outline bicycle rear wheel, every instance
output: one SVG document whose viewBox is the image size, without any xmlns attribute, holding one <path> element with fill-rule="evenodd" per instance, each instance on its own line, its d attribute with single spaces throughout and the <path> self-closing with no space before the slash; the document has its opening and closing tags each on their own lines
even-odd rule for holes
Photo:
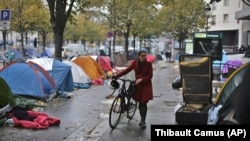
<svg viewBox="0 0 250 141">
<path fill-rule="evenodd" d="M 111 107 L 109 115 L 109 124 L 112 129 L 116 128 L 117 125 L 121 117 L 122 111 L 122 99 L 120 95 L 118 95 L 114 100 L 111 106 Z"/>
<path fill-rule="evenodd" d="M 134 117 L 135 113 L 136 112 L 138 103 L 132 98 L 130 98 L 130 99 L 127 106 L 128 106 L 127 114 L 127 118 L 130 120 Z"/>
</svg>

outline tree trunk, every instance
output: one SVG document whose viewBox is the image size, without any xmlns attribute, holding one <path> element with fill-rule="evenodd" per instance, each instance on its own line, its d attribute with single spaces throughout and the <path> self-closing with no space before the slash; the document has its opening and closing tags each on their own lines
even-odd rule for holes
<svg viewBox="0 0 250 141">
<path fill-rule="evenodd" d="M 24 34 L 25 33 L 21 32 L 21 51 L 23 55 L 24 56 L 25 56 L 24 45 Z"/>
<path fill-rule="evenodd" d="M 139 50 L 141 50 L 142 46 L 142 39 L 140 39 L 139 42 Z"/>
<path fill-rule="evenodd" d="M 126 57 L 125 55 L 126 59 L 125 57 L 126 63 L 128 60 L 128 42 L 129 44 L 128 39 L 129 38 L 128 35 L 130 33 L 125 32 L 127 33 L 124 33 L 125 45 L 125 49 Z"/>
<path fill-rule="evenodd" d="M 72 8 L 75 2 L 75 0 L 72 0 L 68 3 L 65 2 L 67 1 L 57 0 L 58 1 L 47 0 L 50 11 L 50 20 L 52 27 L 54 36 L 55 50 L 54 54 L 55 58 L 61 61 L 62 61 L 62 54 L 63 36 L 64 31 L 68 17 L 69 17 L 72 10 Z M 65 10 L 68 9 L 68 11 Z"/>
<path fill-rule="evenodd" d="M 111 51 L 112 41 L 110 39 L 109 43 L 108 54 L 111 59 Z"/>
<path fill-rule="evenodd" d="M 128 41 L 130 30 L 131 21 L 130 23 L 129 21 L 126 25 L 126 32 L 124 33 L 125 43 L 125 48 L 126 58 L 125 59 L 127 63 L 128 60 L 128 56 L 129 58 L 128 53 L 128 47 L 129 41 Z"/>
<path fill-rule="evenodd" d="M 179 38 L 180 51 L 181 53 L 185 53 L 184 46 L 183 48 L 183 43 L 187 35 L 187 32 L 181 32 Z"/>
<path fill-rule="evenodd" d="M 28 45 L 28 34 L 29 33 L 25 32 L 25 45 Z"/>
<path fill-rule="evenodd" d="M 46 33 L 43 33 L 42 38 L 43 36 L 43 53 L 45 51 L 46 41 Z"/>
<path fill-rule="evenodd" d="M 117 32 L 115 31 L 114 30 L 113 41 L 113 55 L 112 53 L 113 57 L 113 64 L 116 65 L 115 56 L 115 52 L 116 40 L 116 36 Z"/>
<path fill-rule="evenodd" d="M 63 33 L 59 32 L 55 32 L 54 30 L 54 34 L 55 38 L 54 36 L 55 48 L 55 52 L 54 53 L 55 59 L 62 61 L 62 55 L 61 51 L 62 53 L 63 38 Z"/>
<path fill-rule="evenodd" d="M 134 34 L 133 37 L 133 46 L 135 52 L 135 50 L 136 38 L 136 34 Z"/>
<path fill-rule="evenodd" d="M 81 40 L 81 44 L 82 43 L 84 48 L 83 48 L 85 52 L 87 52 L 86 47 L 86 41 L 85 40 Z"/>
</svg>

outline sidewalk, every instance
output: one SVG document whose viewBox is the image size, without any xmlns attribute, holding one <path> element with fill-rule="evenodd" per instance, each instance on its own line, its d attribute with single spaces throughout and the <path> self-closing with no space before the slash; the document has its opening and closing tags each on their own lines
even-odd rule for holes
<svg viewBox="0 0 250 141">
<path fill-rule="evenodd" d="M 73 95 L 71 99 L 59 98 L 54 99 L 48 103 L 48 106 L 39 108 L 39 111 L 42 111 L 53 117 L 58 117 L 61 121 L 60 126 L 52 126 L 44 130 L 32 130 L 21 128 L 5 127 L 0 129 L 0 140 L 3 141 L 13 141 L 11 140 L 22 141 L 26 140 L 33 141 L 105 141 L 115 140 L 124 141 L 131 141 L 144 140 L 142 141 L 150 140 L 150 124 L 175 124 L 175 116 L 174 110 L 176 105 L 182 101 L 182 94 L 177 90 L 173 90 L 171 86 L 172 81 L 178 76 L 178 70 L 174 63 L 159 62 L 154 65 L 153 87 L 154 99 L 148 103 L 147 127 L 144 131 L 138 126 L 139 118 L 139 114 L 137 110 L 134 118 L 128 123 L 128 119 L 124 116 L 115 130 L 111 130 L 108 123 L 108 115 L 110 107 L 112 101 L 105 98 L 108 95 L 112 93 L 106 84 L 98 86 L 93 86 L 89 89 L 79 89 L 72 92 Z"/>
<path fill-rule="evenodd" d="M 112 130 L 109 126 L 108 119 L 108 114 L 109 110 L 112 100 L 108 100 L 111 101 L 104 104 L 109 105 L 106 113 L 107 117 L 95 128 L 87 136 L 80 132 L 83 131 L 80 129 L 72 134 L 72 135 L 68 137 L 67 141 L 69 141 L 73 138 L 80 135 L 82 140 L 101 141 L 109 141 L 113 140 L 126 141 L 136 141 L 140 140 L 145 141 L 151 141 L 151 136 L 150 138 L 151 132 L 150 125 L 171 125 L 176 124 L 175 119 L 175 106 L 182 102 L 182 96 L 181 91 L 173 90 L 171 83 L 177 76 L 178 69 L 175 64 L 171 63 L 161 62 L 156 63 L 158 64 L 154 64 L 154 75 L 152 81 L 153 81 L 153 85 L 154 99 L 148 103 L 148 112 L 146 121 L 147 123 L 147 128 L 143 131 L 138 125 L 140 117 L 138 111 L 136 113 L 133 119 L 128 122 L 127 116 L 123 116 L 116 129 Z"/>
</svg>

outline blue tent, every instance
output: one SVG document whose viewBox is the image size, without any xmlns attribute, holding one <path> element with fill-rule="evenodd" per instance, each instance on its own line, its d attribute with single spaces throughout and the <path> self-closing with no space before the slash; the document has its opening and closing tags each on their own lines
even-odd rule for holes
<svg viewBox="0 0 250 141">
<path fill-rule="evenodd" d="M 35 49 L 29 49 L 27 48 L 25 49 L 27 54 L 28 54 L 29 58 L 36 57 L 40 56 L 39 55 L 38 51 Z"/>
<path fill-rule="evenodd" d="M 48 49 L 44 49 L 46 50 L 44 51 L 40 54 L 40 57 L 53 57 L 53 53 Z"/>
<path fill-rule="evenodd" d="M 56 83 L 57 89 L 59 91 L 66 91 L 70 92 L 74 90 L 74 85 L 73 78 L 71 70 L 71 66 L 68 65 L 63 63 L 58 60 L 53 59 L 55 60 L 54 61 L 52 69 L 50 72 Z"/>
<path fill-rule="evenodd" d="M 49 72 L 53 79 L 54 79 L 56 86 L 56 90 L 64 92 L 65 91 L 70 92 L 74 90 L 74 85 L 72 73 L 71 68 L 71 66 L 61 62 L 62 61 L 57 60 L 53 58 L 36 58 L 34 59 L 28 60 L 28 62 L 32 62 L 37 64 L 41 66 L 43 68 L 48 72 Z"/>
<path fill-rule="evenodd" d="M 10 88 L 13 94 L 18 95 L 27 96 L 42 100 L 46 100 L 50 99 L 52 95 L 55 91 L 55 84 L 52 77 L 42 68 L 36 64 L 32 63 L 29 63 L 24 62 L 20 63 L 14 63 L 7 66 L 3 68 L 0 72 L 0 76 L 6 81 Z"/>
<path fill-rule="evenodd" d="M 19 61 L 24 59 L 23 55 L 19 49 L 16 49 L 12 48 L 7 51 L 7 56 L 8 60 L 13 61 Z"/>
</svg>

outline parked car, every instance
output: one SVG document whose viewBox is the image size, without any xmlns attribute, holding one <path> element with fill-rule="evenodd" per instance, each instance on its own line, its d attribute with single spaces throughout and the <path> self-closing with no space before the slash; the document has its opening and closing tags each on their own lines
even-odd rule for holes
<svg viewBox="0 0 250 141">
<path fill-rule="evenodd" d="M 67 58 L 74 55 L 72 49 L 71 49 L 67 47 L 63 47 L 62 50 L 62 58 Z"/>
</svg>

